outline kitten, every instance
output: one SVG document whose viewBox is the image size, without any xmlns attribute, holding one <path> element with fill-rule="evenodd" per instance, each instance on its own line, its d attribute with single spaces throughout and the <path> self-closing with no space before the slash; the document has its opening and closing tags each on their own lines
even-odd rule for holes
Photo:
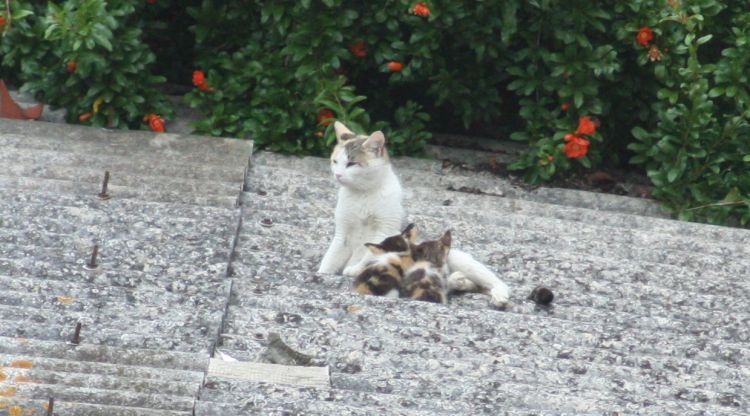
<svg viewBox="0 0 750 416">
<path fill-rule="evenodd" d="M 385 145 L 385 138 L 382 132 L 377 131 L 368 136 L 355 134 L 341 123 L 337 121 L 334 125 L 337 143 L 331 156 L 331 171 L 340 186 L 335 213 L 335 235 L 318 269 L 318 273 L 338 273 L 344 271 L 345 275 L 356 276 L 364 270 L 365 264 L 373 258 L 364 243 L 382 240 L 386 237 L 399 233 L 405 218 L 405 212 L 402 206 L 402 189 L 399 181 L 392 169 Z"/>
<path fill-rule="evenodd" d="M 385 146 L 385 137 L 379 130 L 368 136 L 355 134 L 338 121 L 334 123 L 337 143 L 331 156 L 331 170 L 336 180 L 340 185 L 335 213 L 335 230 L 334 237 L 318 269 L 319 273 L 342 273 L 348 276 L 358 276 L 374 256 L 364 244 L 373 241 L 380 241 L 387 237 L 398 233 L 402 225 L 406 223 L 406 214 L 402 204 L 402 190 L 401 185 L 392 168 Z M 446 259 L 450 275 L 448 279 L 448 290 L 455 283 L 460 290 L 484 290 L 488 292 L 493 306 L 503 308 L 509 304 L 509 290 L 507 285 L 485 266 L 468 254 L 453 248 Z"/>
<path fill-rule="evenodd" d="M 448 270 L 446 262 L 451 244 L 451 232 L 447 230 L 439 240 L 424 241 L 415 247 L 412 254 L 414 263 L 407 271 L 403 281 L 400 296 L 409 298 L 437 303 L 446 303 L 448 290 L 447 277 Z"/>
<path fill-rule="evenodd" d="M 412 249 L 415 245 L 416 233 L 414 229 L 414 224 L 409 224 L 400 234 L 386 238 L 380 244 L 365 243 L 373 256 L 364 269 L 357 277 L 354 282 L 354 291 L 361 294 L 370 294 L 380 296 L 398 297 L 405 269 L 412 266 Z"/>
</svg>

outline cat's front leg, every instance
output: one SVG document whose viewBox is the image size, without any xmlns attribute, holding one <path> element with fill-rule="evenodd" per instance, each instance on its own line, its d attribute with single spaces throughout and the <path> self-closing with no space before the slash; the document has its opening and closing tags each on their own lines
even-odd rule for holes
<svg viewBox="0 0 750 416">
<path fill-rule="evenodd" d="M 448 265 L 451 273 L 460 272 L 480 288 L 487 289 L 491 298 L 490 303 L 497 308 L 505 308 L 509 305 L 510 293 L 508 286 L 491 271 L 485 266 L 466 253 L 456 249 L 451 249 L 448 255 Z"/>
<path fill-rule="evenodd" d="M 355 264 L 345 267 L 343 271 L 343 275 L 348 276 L 357 276 L 362 273 L 374 257 L 368 250 L 363 256 L 360 261 Z M 357 257 L 352 256 L 352 261 Z"/>
<path fill-rule="evenodd" d="M 335 236 L 332 242 L 322 260 L 317 273 L 323 273 L 334 274 L 340 272 L 344 267 L 351 256 L 351 250 L 346 246 L 344 237 Z"/>
<path fill-rule="evenodd" d="M 363 241 L 372 243 L 381 241 L 385 238 L 399 232 L 402 220 L 397 214 L 393 216 L 385 219 L 381 219 L 379 223 L 374 226 L 374 230 L 371 229 Z M 374 258 L 371 252 L 363 245 L 354 247 L 352 251 L 352 256 L 344 269 L 343 274 L 347 276 L 357 276 L 364 271 L 367 266 Z"/>
</svg>

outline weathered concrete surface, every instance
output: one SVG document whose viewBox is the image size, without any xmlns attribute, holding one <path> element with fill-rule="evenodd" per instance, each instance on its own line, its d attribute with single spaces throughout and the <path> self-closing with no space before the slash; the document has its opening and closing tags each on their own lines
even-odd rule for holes
<svg viewBox="0 0 750 416">
<path fill-rule="evenodd" d="M 453 166 L 445 166 L 441 161 L 409 158 L 394 159 L 394 164 L 397 174 L 406 188 L 407 196 L 410 189 L 416 187 L 429 187 L 434 191 L 438 190 L 443 191 L 449 188 L 456 189 L 467 189 L 473 192 L 480 191 L 485 193 L 498 195 L 513 199 L 618 213 L 642 215 L 656 217 L 666 217 L 666 213 L 653 201 L 615 195 L 558 188 L 539 188 L 532 190 L 526 190 L 506 180 L 485 172 L 467 172 Z M 255 156 L 257 162 L 255 167 L 261 178 L 283 178 L 290 174 L 300 174 L 310 177 L 311 180 L 320 179 L 333 185 L 330 176 L 329 160 L 324 158 L 304 157 L 285 157 L 265 152 Z M 264 173 L 264 169 L 270 169 L 276 174 Z"/>
<path fill-rule="evenodd" d="M 407 414 L 414 409 L 400 404 L 399 399 L 419 402 L 416 409 L 433 414 L 515 414 L 746 414 L 750 392 L 744 380 L 750 377 L 750 316 L 745 299 L 750 293 L 745 276 L 749 270 L 748 231 L 671 221 L 632 213 L 655 213 L 646 201 L 565 191 L 567 199 L 545 199 L 505 185 L 489 184 L 483 175 L 459 177 L 431 161 L 395 160 L 395 164 L 406 189 L 407 208 L 423 239 L 451 228 L 457 245 L 491 266 L 514 290 L 509 311 L 492 310 L 485 295 L 471 294 L 455 297 L 445 306 L 351 294 L 349 278 L 313 273 L 332 235 L 335 191 L 325 159 L 281 157 L 264 153 L 255 155 L 243 199 L 243 222 L 231 267 L 234 284 L 221 342 L 222 351 L 241 360 L 259 360 L 270 333 L 278 333 L 290 346 L 314 357 L 313 363 L 331 366 L 334 391 L 373 395 L 365 400 L 383 408 L 351 410 L 361 399 L 335 398 L 347 408 L 341 414 Z M 201 397 L 213 404 L 199 403 L 197 414 L 216 414 L 217 407 L 228 414 L 261 414 L 298 408 L 267 406 L 274 393 L 263 386 L 233 381 L 214 384 L 215 393 L 204 389 Z M 556 297 L 551 308 L 540 308 L 524 298 L 540 283 L 552 289 Z M 311 396 L 303 411 L 323 415 L 328 408 Z M 447 187 L 479 189 L 485 194 L 449 191 Z M 388 396 L 399 398 L 386 407 Z M 584 196 L 572 206 L 566 202 Z"/>
<path fill-rule="evenodd" d="M 0 120 L 0 349 L 0 414 L 43 414 L 49 398 L 55 398 L 55 415 L 191 415 L 220 331 L 231 286 L 226 274 L 240 217 L 237 205 L 252 147 L 250 142 L 136 132 L 113 132 L 92 128 Z M 105 170 L 110 172 L 108 199 L 99 198 Z M 90 267 L 93 245 L 99 248 L 94 267 Z"/>
<path fill-rule="evenodd" d="M 15 411 L 42 413 L 49 397 L 56 397 L 56 415 L 475 415 L 649 414 L 740 415 L 750 412 L 750 312 L 747 307 L 750 232 L 667 220 L 649 201 L 560 190 L 530 192 L 486 175 L 448 168 L 433 160 L 398 159 L 394 162 L 405 187 L 409 215 L 424 239 L 452 228 L 455 242 L 497 272 L 512 287 L 512 307 L 506 311 L 493 310 L 484 294 L 453 296 L 447 306 L 351 294 L 349 278 L 314 273 L 333 233 L 334 188 L 326 159 L 283 157 L 266 153 L 255 154 L 250 170 L 245 174 L 250 147 L 246 142 L 0 121 L 0 218 L 0 415 Z M 310 357 L 308 365 L 330 367 L 331 386 L 319 389 L 207 376 L 213 347 L 242 361 L 265 361 L 275 335 L 295 351 Z M 551 308 L 538 307 L 525 297 L 540 283 L 556 293 Z M 111 171 L 110 200 L 98 199 L 103 171 Z M 93 244 L 100 246 L 96 270 L 86 269 Z M 74 345 L 76 323 L 82 324 L 78 345 Z"/>
</svg>

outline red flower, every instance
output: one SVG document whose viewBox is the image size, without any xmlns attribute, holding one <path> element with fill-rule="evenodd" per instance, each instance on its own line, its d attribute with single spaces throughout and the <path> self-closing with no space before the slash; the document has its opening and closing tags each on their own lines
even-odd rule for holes
<svg viewBox="0 0 750 416">
<path fill-rule="evenodd" d="M 317 123 L 326 126 L 330 125 L 334 120 L 335 118 L 335 114 L 329 109 L 323 109 L 319 111 L 317 118 Z"/>
<path fill-rule="evenodd" d="M 425 2 L 419 2 L 414 5 L 412 9 L 412 13 L 419 16 L 425 17 L 429 16 L 431 12 L 429 8 Z"/>
<path fill-rule="evenodd" d="M 563 102 L 560 106 L 560 107 L 563 111 L 567 111 L 570 107 L 572 105 L 568 102 Z"/>
<path fill-rule="evenodd" d="M 144 116 L 144 121 L 148 122 L 150 129 L 155 132 L 165 132 L 164 120 L 160 115 L 151 113 Z"/>
<path fill-rule="evenodd" d="M 565 138 L 566 143 L 564 147 L 564 152 L 569 158 L 573 158 L 578 159 L 584 157 L 587 153 L 590 142 L 582 137 L 578 135 L 574 134 L 566 134 L 564 138 Z"/>
<path fill-rule="evenodd" d="M 90 112 L 86 112 L 79 115 L 79 122 L 83 122 L 91 118 L 94 115 Z"/>
<path fill-rule="evenodd" d="M 654 35 L 652 29 L 646 26 L 641 28 L 638 32 L 636 36 L 636 42 L 643 46 L 648 46 L 653 39 Z"/>
<path fill-rule="evenodd" d="M 367 51 L 365 49 L 365 44 L 363 40 L 358 40 L 358 41 L 351 45 L 350 45 L 349 49 L 352 54 L 356 57 L 359 58 L 363 58 L 367 55 Z"/>
<path fill-rule="evenodd" d="M 403 68 L 403 64 L 397 61 L 390 61 L 387 65 L 389 71 L 392 72 L 400 72 Z"/>
<path fill-rule="evenodd" d="M 153 4 L 157 1 L 155 0 L 146 0 L 146 3 L 151 4 Z"/>
<path fill-rule="evenodd" d="M 67 71 L 70 72 L 75 72 L 77 68 L 77 64 L 75 60 L 71 60 L 67 62 L 66 67 Z"/>
<path fill-rule="evenodd" d="M 201 70 L 195 70 L 192 75 L 192 82 L 195 86 L 199 86 L 201 84 L 205 82 L 205 75 L 203 71 Z"/>
<path fill-rule="evenodd" d="M 578 127 L 575 133 L 577 135 L 590 135 L 595 133 L 599 123 L 595 120 L 588 116 L 580 117 Z"/>
<path fill-rule="evenodd" d="M 2 15 L 0 15 L 0 29 L 5 25 L 6 21 L 4 16 Z"/>
<path fill-rule="evenodd" d="M 205 73 L 201 70 L 195 70 L 193 73 L 192 78 L 192 82 L 195 86 L 204 91 L 208 90 L 210 89 L 210 85 L 205 81 Z"/>
</svg>

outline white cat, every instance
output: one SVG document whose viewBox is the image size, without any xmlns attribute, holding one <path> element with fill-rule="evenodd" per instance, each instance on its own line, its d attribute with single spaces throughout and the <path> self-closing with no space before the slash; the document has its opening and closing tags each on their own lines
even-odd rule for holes
<svg viewBox="0 0 750 416">
<path fill-rule="evenodd" d="M 333 124 L 338 143 L 331 154 L 331 169 L 334 177 L 340 185 L 335 213 L 335 232 L 333 240 L 322 261 L 318 273 L 342 273 L 348 276 L 357 276 L 363 271 L 372 256 L 365 245 L 399 233 L 406 221 L 406 214 L 402 204 L 402 187 L 392 168 L 385 146 L 385 136 L 379 130 L 368 136 L 355 134 L 338 121 Z M 449 290 L 469 291 L 483 289 L 489 292 L 492 305 L 503 308 L 508 305 L 510 289 L 495 274 L 468 254 L 456 249 L 451 249 L 447 261 L 449 271 L 448 286 Z"/>
<path fill-rule="evenodd" d="M 405 216 L 405 212 L 402 205 L 402 189 L 399 181 L 392 169 L 385 147 L 385 138 L 382 132 L 375 132 L 369 136 L 356 135 L 339 122 L 335 122 L 334 127 L 338 143 L 331 155 L 331 169 L 335 178 L 340 185 L 335 213 L 335 234 L 332 242 L 323 259 L 318 271 L 322 273 L 338 273 L 344 269 L 346 275 L 357 275 L 363 268 L 368 250 L 364 243 L 378 242 L 389 236 L 400 233 Z"/>
</svg>

